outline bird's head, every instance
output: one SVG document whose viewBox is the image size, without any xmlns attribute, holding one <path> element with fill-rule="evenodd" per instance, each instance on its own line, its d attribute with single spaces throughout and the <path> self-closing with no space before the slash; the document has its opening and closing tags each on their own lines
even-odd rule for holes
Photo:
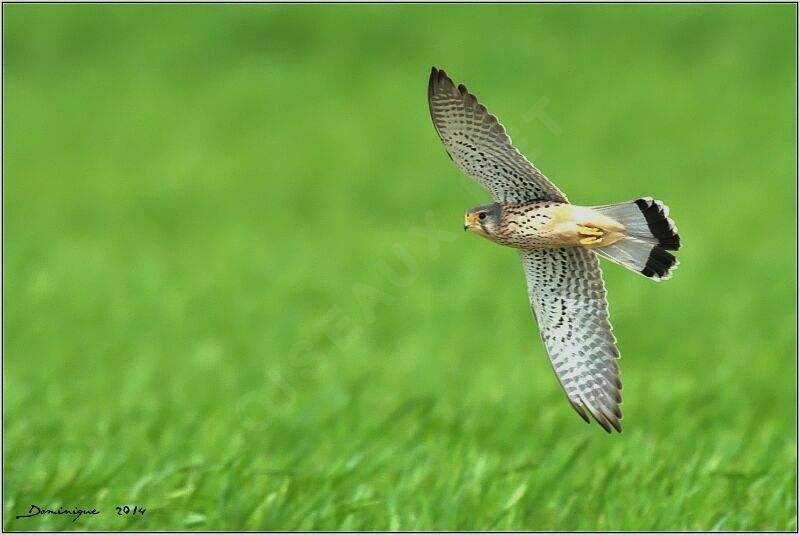
<svg viewBox="0 0 800 535">
<path fill-rule="evenodd" d="M 486 238 L 493 240 L 493 236 L 499 231 L 501 216 L 501 206 L 497 203 L 475 207 L 466 212 L 464 223 L 464 230 L 470 230 Z"/>
</svg>

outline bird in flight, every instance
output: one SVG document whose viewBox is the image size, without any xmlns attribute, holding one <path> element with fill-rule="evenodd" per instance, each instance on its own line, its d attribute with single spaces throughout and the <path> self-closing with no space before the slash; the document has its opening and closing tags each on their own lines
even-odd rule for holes
<svg viewBox="0 0 800 535">
<path fill-rule="evenodd" d="M 680 238 L 664 204 L 649 197 L 617 204 L 588 207 L 572 205 L 564 194 L 514 147 L 502 124 L 462 85 L 456 86 L 444 71 L 434 67 L 429 78 L 428 99 L 433 124 L 448 154 L 460 170 L 475 180 L 490 194 L 494 203 L 472 208 L 465 213 L 464 228 L 492 241 L 518 250 L 526 277 L 530 304 L 554 371 L 572 407 L 589 424 L 589 414 L 608 432 L 622 432 L 620 402 L 619 353 L 609 320 L 606 293 L 597 254 L 657 282 L 670 277 L 679 262 L 669 251 L 680 249 Z"/>
</svg>

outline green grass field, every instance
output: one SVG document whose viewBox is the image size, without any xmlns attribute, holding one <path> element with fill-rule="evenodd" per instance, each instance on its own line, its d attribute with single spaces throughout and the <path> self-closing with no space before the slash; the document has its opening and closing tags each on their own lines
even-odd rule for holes
<svg viewBox="0 0 800 535">
<path fill-rule="evenodd" d="M 786 5 L 574 5 L 192 6 L 6 5 L 4 9 L 4 527 L 8 530 L 471 530 L 793 530 L 797 529 L 795 68 L 796 6 Z M 465 84 L 504 122 L 517 146 L 578 204 L 605 204 L 650 195 L 669 203 L 685 244 L 674 279 L 657 284 L 603 261 L 612 319 L 622 354 L 624 434 L 611 436 L 577 418 L 557 384 L 532 319 L 517 253 L 461 231 L 463 211 L 489 198 L 448 159 L 431 125 L 426 99 L 427 78 L 433 64 Z M 22 518 L 31 506 L 100 509 L 97 516 Z M 145 515 L 118 516 L 115 506 L 146 507 Z"/>
</svg>

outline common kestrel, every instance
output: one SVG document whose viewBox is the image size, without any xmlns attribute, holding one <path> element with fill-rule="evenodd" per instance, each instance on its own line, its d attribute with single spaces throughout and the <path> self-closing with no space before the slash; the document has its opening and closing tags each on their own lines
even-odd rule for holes
<svg viewBox="0 0 800 535">
<path fill-rule="evenodd" d="M 618 363 L 619 353 L 608 317 L 606 294 L 597 254 L 653 280 L 666 280 L 679 263 L 669 251 L 680 249 L 680 239 L 665 205 L 648 197 L 613 205 L 587 207 L 571 205 L 566 196 L 514 147 L 502 124 L 462 85 L 456 86 L 444 71 L 433 67 L 429 80 L 428 97 L 431 116 L 436 130 L 448 153 L 459 169 L 482 185 L 496 202 L 467 210 L 464 227 L 494 242 L 518 249 L 526 277 L 530 304 L 555 373 L 571 405 L 586 422 L 590 422 L 587 412 L 609 433 L 614 429 L 621 433 L 621 385 Z"/>
</svg>

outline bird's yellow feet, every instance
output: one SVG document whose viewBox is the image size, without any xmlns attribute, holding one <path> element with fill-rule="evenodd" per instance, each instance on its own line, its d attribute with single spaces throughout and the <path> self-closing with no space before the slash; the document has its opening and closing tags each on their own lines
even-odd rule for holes
<svg viewBox="0 0 800 535">
<path fill-rule="evenodd" d="M 594 245 L 603 241 L 604 231 L 596 227 L 582 225 L 578 225 L 579 243 L 583 245 Z"/>
</svg>

